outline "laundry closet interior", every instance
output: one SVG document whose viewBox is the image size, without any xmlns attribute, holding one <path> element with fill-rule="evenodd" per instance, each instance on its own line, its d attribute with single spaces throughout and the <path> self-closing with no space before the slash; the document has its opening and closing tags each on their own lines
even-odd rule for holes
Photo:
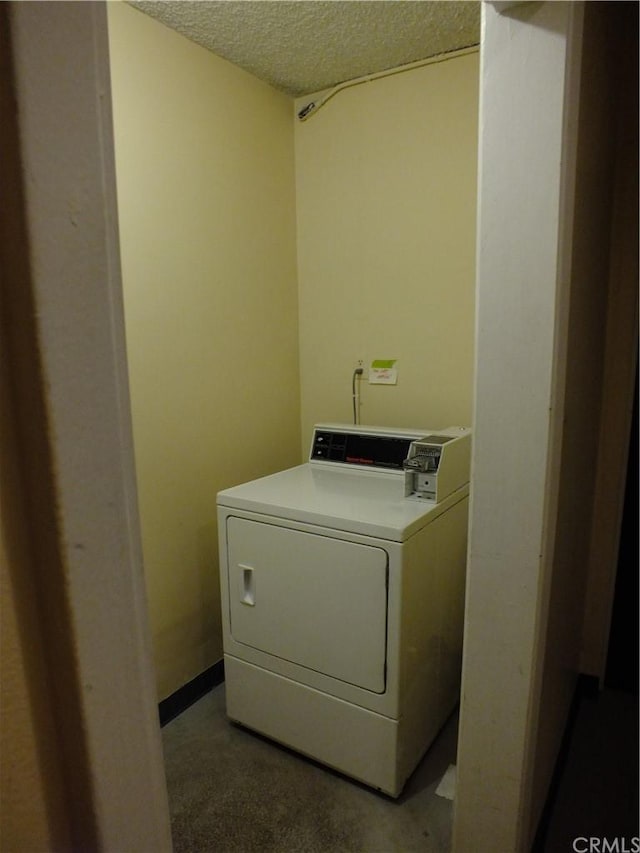
<svg viewBox="0 0 640 853">
<path fill-rule="evenodd" d="M 348 88 L 303 122 L 296 115 L 309 98 L 293 99 L 126 4 L 108 4 L 121 259 L 137 478 L 146 580 L 159 702 L 222 659 L 215 497 L 219 490 L 302 463 L 307 455 L 315 422 L 352 422 L 351 377 L 359 360 L 396 359 L 399 380 L 392 386 L 360 384 L 360 423 L 428 430 L 470 424 L 472 410 L 478 89 L 478 50 Z"/>
<path fill-rule="evenodd" d="M 544 809 L 580 675 L 601 683 L 606 678 L 637 362 L 637 5 L 626 3 L 482 3 L 482 55 L 474 50 L 348 87 L 312 109 L 315 92 L 293 100 L 127 4 L 7 4 L 2 17 L 9 67 L 4 90 L 11 149 L 4 170 L 13 187 L 2 245 L 11 264 L 6 341 L 15 419 L 29 506 L 11 486 L 4 490 L 32 534 L 34 596 L 24 584 L 24 554 L 11 561 L 16 658 L 36 638 L 44 651 L 20 683 L 52 725 L 41 733 L 61 762 L 41 767 L 50 789 L 76 791 L 58 806 L 105 846 L 160 847 L 169 839 L 157 707 L 221 665 L 223 654 L 216 495 L 236 501 L 244 484 L 285 472 L 307 460 L 315 424 L 320 480 L 333 481 L 322 456 L 327 438 L 329 463 L 368 464 L 371 433 L 363 432 L 352 449 L 347 431 L 372 423 L 385 439 L 403 427 L 413 436 L 396 478 L 412 474 L 403 464 L 414 457 L 418 481 L 431 488 L 429 463 L 454 428 L 471 426 L 473 438 L 463 671 L 453 849 L 474 849 L 483 833 L 502 849 L 529 849 Z M 250 555 L 238 554 L 237 591 L 250 609 L 261 593 Z M 33 825 L 35 783 L 20 789 L 19 834 Z M 376 655 L 359 688 L 375 695 L 389 673 Z M 240 538 L 237 516 L 263 513 L 244 490 L 227 529 Z M 27 714 L 9 716 L 24 742 L 41 758 Z M 370 384 L 374 362 L 398 374 L 396 384 Z M 332 649 L 333 676 L 344 676 L 341 648 Z M 359 366 L 357 418 L 353 418 L 352 376 Z M 377 567 L 377 589 L 384 599 L 387 577 Z M 393 522 L 400 548 L 408 526 Z M 53 674 L 46 691 L 40 664 Z M 334 521 L 341 501 L 326 506 Z"/>
</svg>

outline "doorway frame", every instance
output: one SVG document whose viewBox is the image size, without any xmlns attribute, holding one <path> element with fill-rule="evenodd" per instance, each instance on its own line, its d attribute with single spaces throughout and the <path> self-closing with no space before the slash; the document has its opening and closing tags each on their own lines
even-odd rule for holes
<svg viewBox="0 0 640 853">
<path fill-rule="evenodd" d="M 35 310 L 34 343 L 39 359 L 30 365 L 11 361 L 15 387 L 24 389 L 29 383 L 41 393 L 46 422 L 29 426 L 22 419 L 22 441 L 27 450 L 44 440 L 49 453 L 53 506 L 48 507 L 58 521 L 56 583 L 65 590 L 64 625 L 44 618 L 41 631 L 52 653 L 51 666 L 58 666 L 56 632 L 63 631 L 76 675 L 77 693 L 72 696 L 53 693 L 63 740 L 68 702 L 76 702 L 88 753 L 86 803 L 95 816 L 97 836 L 101 849 L 172 849 L 146 608 L 132 442 L 118 241 L 106 10 L 104 3 L 10 4 L 10 21 L 25 197 L 23 211 L 27 231 L 30 286 Z M 500 816 L 513 849 L 522 845 L 526 784 L 513 804 L 506 801 Z M 477 770 L 496 754 L 485 746 L 458 757 L 463 774 L 472 762 Z M 475 443 L 474 466 L 498 455 L 493 439 L 486 435 Z M 512 14 L 509 40 L 493 43 L 492 51 L 509 50 L 513 36 L 528 26 Z M 520 749 L 530 748 L 531 717 L 527 713 L 519 717 Z M 464 726 L 473 723 L 473 698 L 468 691 L 463 701 Z M 468 850 L 460 835 L 464 802 L 456 810 L 457 851 Z M 483 14 L 509 14 L 515 3 L 496 3 Z M 512 109 L 529 107 L 514 88 L 509 122 L 517 118 Z M 474 832 L 472 816 L 480 812 L 483 799 L 474 797 L 466 826 Z M 536 476 L 549 476 L 547 454 L 537 460 Z M 472 622 L 478 604 L 472 596 L 467 605 L 467 623 Z M 496 188 L 485 180 L 480 193 L 489 199 Z M 45 602 L 52 582 L 39 577 Z M 570 38 L 567 33 L 548 31 L 548 38 Z M 523 7 L 554 7 L 568 4 L 535 3 Z M 537 499 L 554 499 L 545 488 Z M 474 512 L 479 513 L 480 496 L 476 494 Z M 578 14 L 583 4 L 575 2 L 573 14 Z M 579 39 L 569 46 L 579 53 Z M 79 733 L 67 731 L 68 742 Z M 488 105 L 483 93 L 481 110 Z"/>
</svg>

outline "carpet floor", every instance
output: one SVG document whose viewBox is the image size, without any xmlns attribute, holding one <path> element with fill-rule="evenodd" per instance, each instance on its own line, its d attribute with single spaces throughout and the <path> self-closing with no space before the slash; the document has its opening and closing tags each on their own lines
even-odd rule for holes
<svg viewBox="0 0 640 853">
<path fill-rule="evenodd" d="M 434 793 L 449 765 L 456 761 L 457 714 L 450 719 L 406 785 L 400 799 L 393 800 L 274 743 L 227 722 L 224 707 L 224 684 L 214 689 L 162 729 L 174 848 L 175 853 L 270 853 L 415 853 L 449 853 L 451 840 L 452 801 Z"/>
</svg>

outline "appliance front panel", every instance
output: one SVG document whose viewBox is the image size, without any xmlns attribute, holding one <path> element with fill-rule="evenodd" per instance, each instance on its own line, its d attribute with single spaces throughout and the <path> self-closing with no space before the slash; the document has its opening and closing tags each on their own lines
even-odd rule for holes
<svg viewBox="0 0 640 853">
<path fill-rule="evenodd" d="M 229 609 L 231 636 L 235 641 L 331 677 L 376 693 L 385 691 L 387 622 L 388 554 L 383 548 L 300 531 L 272 524 L 232 516 L 227 518 Z"/>
</svg>

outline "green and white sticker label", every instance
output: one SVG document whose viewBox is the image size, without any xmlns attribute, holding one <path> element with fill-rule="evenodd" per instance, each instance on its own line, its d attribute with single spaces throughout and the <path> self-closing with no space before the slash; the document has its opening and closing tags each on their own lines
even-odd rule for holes
<svg viewBox="0 0 640 853">
<path fill-rule="evenodd" d="M 371 363 L 369 371 L 369 384 L 389 384 L 393 385 L 397 384 L 397 374 L 396 359 L 374 359 Z"/>
</svg>

